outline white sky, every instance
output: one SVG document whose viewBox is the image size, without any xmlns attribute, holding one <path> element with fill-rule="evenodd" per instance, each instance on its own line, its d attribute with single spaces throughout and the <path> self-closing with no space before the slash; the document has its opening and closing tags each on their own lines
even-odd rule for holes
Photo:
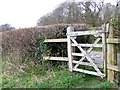
<svg viewBox="0 0 120 90">
<path fill-rule="evenodd" d="M 0 25 L 7 23 L 11 24 L 13 27 L 18 28 L 23 27 L 21 28 L 27 27 L 31 27 L 36 25 L 38 19 L 44 15 L 48 13 L 56 8 L 56 6 L 65 1 L 67 0 L 0 0 Z M 112 2 L 110 3 L 115 4 L 115 2 L 113 2 L 117 0 L 104 0 L 104 2 Z M 83 0 L 78 0 L 81 1 Z"/>
</svg>

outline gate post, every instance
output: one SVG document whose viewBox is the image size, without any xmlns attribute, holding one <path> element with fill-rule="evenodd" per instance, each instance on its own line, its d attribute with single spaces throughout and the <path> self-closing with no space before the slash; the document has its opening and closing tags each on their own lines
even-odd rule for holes
<svg viewBox="0 0 120 90">
<path fill-rule="evenodd" d="M 114 43 L 108 43 L 107 41 L 107 48 L 108 46 L 107 55 L 107 64 L 110 65 L 115 65 L 117 61 L 117 54 L 116 47 Z M 114 83 L 114 77 L 115 73 L 114 70 L 112 70 L 108 68 L 108 81 L 111 81 L 109 82 Z M 114 38 L 114 33 L 112 25 L 110 25 L 110 32 L 108 38 L 109 39 Z"/>
<path fill-rule="evenodd" d="M 70 37 L 71 32 L 75 31 L 74 30 L 74 27 L 73 26 L 69 26 L 68 28 L 67 26 L 67 46 L 68 56 L 69 64 L 68 62 L 69 66 L 69 71 L 73 72 L 71 71 L 73 70 L 72 67 L 73 67 L 72 62 L 72 48 L 71 44 L 72 44 Z"/>
<path fill-rule="evenodd" d="M 106 37 L 106 33 L 105 29 L 106 25 L 104 23 L 103 28 L 104 32 L 102 34 L 102 43 L 103 47 L 102 45 L 103 52 L 102 50 L 103 56 L 104 64 L 103 68 L 104 66 L 104 71 L 106 78 L 107 76 L 107 50 Z M 108 28 L 108 27 L 107 26 L 107 28 Z"/>
</svg>

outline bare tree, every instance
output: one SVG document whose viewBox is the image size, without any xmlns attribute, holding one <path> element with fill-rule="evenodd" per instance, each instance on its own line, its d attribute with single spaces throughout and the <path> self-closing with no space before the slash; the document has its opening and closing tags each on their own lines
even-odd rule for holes
<svg viewBox="0 0 120 90">
<path fill-rule="evenodd" d="M 98 26 L 108 21 L 111 17 L 115 17 L 115 15 L 118 15 L 120 11 L 120 4 L 118 1 L 116 7 L 115 6 L 110 4 L 111 3 L 108 3 L 104 5 L 104 4 L 103 0 L 102 0 L 99 2 L 80 2 L 73 0 L 71 0 L 67 1 L 69 0 L 66 1 L 62 3 L 54 10 L 53 11 L 53 12 L 48 14 L 44 16 L 39 19 L 37 25 L 45 25 L 50 24 L 67 23 L 85 23 L 89 24 L 94 27 L 97 26 Z"/>
<path fill-rule="evenodd" d="M 93 26 L 93 27 L 96 26 L 100 25 L 101 24 L 100 21 L 101 20 L 100 16 L 99 16 L 101 11 L 103 7 L 103 2 L 98 2 L 100 3 L 94 2 L 83 2 L 81 3 L 83 8 L 84 14 L 84 21 L 89 24 Z"/>
<path fill-rule="evenodd" d="M 114 13 L 115 12 L 113 12 L 115 7 L 109 3 L 105 4 L 102 10 L 103 23 L 104 21 L 105 23 L 109 21 L 112 16 L 113 18 Z"/>
</svg>

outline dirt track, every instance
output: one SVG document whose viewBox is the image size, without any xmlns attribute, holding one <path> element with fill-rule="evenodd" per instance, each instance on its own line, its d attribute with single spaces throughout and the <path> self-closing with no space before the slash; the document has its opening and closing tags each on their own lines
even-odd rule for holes
<svg viewBox="0 0 120 90">
<path fill-rule="evenodd" d="M 90 54 L 90 56 L 98 66 L 103 66 L 103 65 L 102 52 L 100 52 L 92 51 Z M 120 67 L 120 52 L 118 55 L 118 64 Z"/>
</svg>

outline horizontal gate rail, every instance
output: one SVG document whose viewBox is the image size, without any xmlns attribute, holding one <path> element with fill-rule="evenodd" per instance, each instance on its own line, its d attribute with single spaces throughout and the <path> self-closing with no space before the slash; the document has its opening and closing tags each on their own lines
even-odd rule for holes
<svg viewBox="0 0 120 90">
<path fill-rule="evenodd" d="M 120 67 L 118 67 L 120 66 L 110 65 L 108 63 L 107 68 L 111 70 L 118 71 L 120 72 Z"/>
<path fill-rule="evenodd" d="M 105 75 L 104 74 L 100 74 L 96 72 L 92 71 L 90 71 L 82 69 L 74 68 L 76 69 L 73 68 L 74 71 L 76 71 L 84 73 L 93 75 L 98 76 L 102 77 L 100 76 L 104 77 Z"/>
<path fill-rule="evenodd" d="M 78 44 L 78 46 L 84 47 L 102 47 L 102 44 Z M 76 44 L 72 44 L 72 46 L 77 46 Z"/>
<path fill-rule="evenodd" d="M 48 56 L 44 56 L 43 59 L 46 60 L 61 61 L 68 61 L 68 57 L 56 57 Z M 67 38 L 61 38 L 59 39 L 45 39 L 44 42 L 51 43 L 66 42 L 67 42 Z"/>
<path fill-rule="evenodd" d="M 58 61 L 68 61 L 68 57 L 52 57 L 46 56 L 44 57 L 43 58 L 43 59 L 48 60 L 52 60 L 55 61 L 53 60 Z"/>
<path fill-rule="evenodd" d="M 63 38 L 59 39 L 45 39 L 44 43 L 45 42 L 67 42 L 67 38 Z"/>
<path fill-rule="evenodd" d="M 67 33 L 68 36 L 75 36 L 88 35 L 95 35 L 105 32 L 102 30 L 97 30 L 95 31 L 80 31 L 82 32 L 78 31 L 70 32 L 69 34 Z"/>
<path fill-rule="evenodd" d="M 114 44 L 120 43 L 120 39 L 118 38 L 108 38 L 107 41 L 107 43 L 116 43 Z"/>
<path fill-rule="evenodd" d="M 84 54 L 80 53 L 72 53 L 73 56 L 84 56 Z"/>
</svg>

